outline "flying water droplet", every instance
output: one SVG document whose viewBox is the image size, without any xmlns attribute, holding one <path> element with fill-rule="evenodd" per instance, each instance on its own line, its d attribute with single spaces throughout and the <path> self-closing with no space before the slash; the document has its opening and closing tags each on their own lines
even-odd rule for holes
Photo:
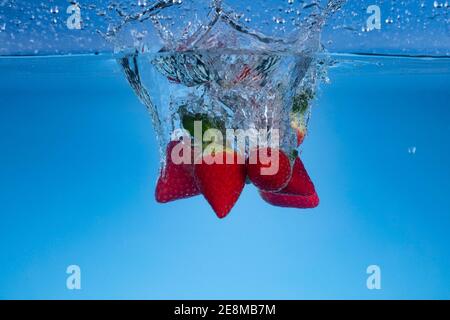
<svg viewBox="0 0 450 320">
<path fill-rule="evenodd" d="M 146 7 L 147 5 L 147 1 L 145 0 L 138 0 L 138 6 L 142 7 Z"/>
<path fill-rule="evenodd" d="M 59 9 L 58 6 L 55 6 L 50 8 L 50 13 L 53 14 L 57 14 L 59 13 Z"/>
<path fill-rule="evenodd" d="M 439 1 L 434 1 L 433 6 L 435 8 L 442 8 L 443 6 L 443 4 L 438 2 Z"/>
</svg>

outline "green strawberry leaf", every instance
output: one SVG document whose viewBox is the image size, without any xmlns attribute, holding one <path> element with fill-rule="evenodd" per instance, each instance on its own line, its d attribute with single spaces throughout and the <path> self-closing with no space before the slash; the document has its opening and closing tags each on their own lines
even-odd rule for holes
<svg viewBox="0 0 450 320">
<path fill-rule="evenodd" d="M 299 153 L 297 149 L 294 149 L 290 155 L 289 157 L 291 161 L 295 161 L 299 155 Z"/>
<path fill-rule="evenodd" d="M 200 113 L 192 113 L 186 110 L 183 106 L 180 110 L 181 120 L 183 128 L 189 132 L 192 137 L 196 136 L 195 135 L 195 122 L 201 121 L 202 125 L 202 136 L 210 129 L 214 129 L 218 130 L 222 133 L 224 140 L 226 132 L 224 122 L 218 119 L 208 117 L 208 115 Z M 204 148 L 207 144 L 209 143 L 204 143 Z"/>
<path fill-rule="evenodd" d="M 308 108 L 310 100 L 311 101 L 314 97 L 314 93 L 310 90 L 306 90 L 300 94 L 295 96 L 293 99 L 293 103 L 292 112 L 296 113 L 300 113 L 302 114 L 306 112 Z"/>
</svg>

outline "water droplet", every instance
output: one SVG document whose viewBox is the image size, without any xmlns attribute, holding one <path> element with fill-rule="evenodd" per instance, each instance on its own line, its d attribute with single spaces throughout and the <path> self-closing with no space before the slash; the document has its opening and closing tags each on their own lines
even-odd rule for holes
<svg viewBox="0 0 450 320">
<path fill-rule="evenodd" d="M 59 9 L 58 6 L 55 6 L 50 8 L 50 13 L 53 14 L 57 14 L 59 13 Z"/>
<path fill-rule="evenodd" d="M 439 1 L 434 1 L 433 6 L 435 8 L 441 8 L 443 6 L 442 3 L 437 2 Z"/>
<path fill-rule="evenodd" d="M 414 146 L 409 148 L 408 149 L 408 153 L 412 155 L 415 155 L 417 150 L 418 149 Z"/>
<path fill-rule="evenodd" d="M 276 17 L 273 17 L 273 21 L 278 24 L 283 24 L 287 21 L 285 19 Z"/>
</svg>

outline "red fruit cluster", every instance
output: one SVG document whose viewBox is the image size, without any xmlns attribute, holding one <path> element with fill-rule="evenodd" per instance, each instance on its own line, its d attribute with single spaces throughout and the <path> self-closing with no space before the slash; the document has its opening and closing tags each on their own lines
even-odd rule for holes
<svg viewBox="0 0 450 320">
<path fill-rule="evenodd" d="M 178 144 L 184 142 L 172 141 L 167 148 L 167 163 L 159 178 L 156 189 L 156 199 L 160 204 L 191 197 L 202 194 L 211 206 L 219 218 L 225 218 L 230 212 L 239 198 L 245 186 L 247 177 L 260 191 L 261 197 L 271 205 L 282 207 L 301 208 L 313 208 L 318 206 L 319 200 L 313 184 L 299 157 L 295 159 L 293 166 L 285 153 L 277 149 L 266 148 L 253 150 L 250 154 L 248 159 L 243 159 L 236 151 L 220 147 L 202 156 L 201 161 L 190 161 L 194 164 L 175 164 L 172 159 L 173 150 Z M 275 168 L 275 172 L 270 172 L 270 168 Z"/>
</svg>

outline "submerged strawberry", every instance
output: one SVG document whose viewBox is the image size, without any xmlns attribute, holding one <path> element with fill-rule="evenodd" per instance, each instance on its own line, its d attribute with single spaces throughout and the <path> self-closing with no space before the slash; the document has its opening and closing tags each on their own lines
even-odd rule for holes
<svg viewBox="0 0 450 320">
<path fill-rule="evenodd" d="M 294 130 L 296 134 L 297 138 L 297 147 L 301 145 L 303 142 L 305 138 L 307 131 L 306 121 L 304 115 L 299 113 L 291 113 L 291 126 Z"/>
<path fill-rule="evenodd" d="M 244 65 L 244 66 L 241 72 L 236 78 L 234 82 L 234 83 L 238 83 L 243 81 L 244 80 L 252 73 L 252 69 L 247 65 Z"/>
<path fill-rule="evenodd" d="M 298 195 L 307 195 L 315 193 L 315 189 L 314 185 L 309 176 L 305 168 L 303 163 L 299 157 L 297 157 L 294 163 L 292 175 L 291 179 L 287 185 L 284 189 L 280 191 L 280 193 Z"/>
<path fill-rule="evenodd" d="M 239 198 L 245 185 L 246 177 L 246 170 L 245 165 L 241 157 L 234 151 L 230 149 L 225 149 L 221 146 L 214 148 L 210 152 L 203 155 L 201 163 L 195 164 L 194 173 L 199 189 L 211 206 L 219 218 L 223 218 L 227 216 Z M 216 163 L 213 163 L 215 158 Z"/>
<path fill-rule="evenodd" d="M 289 159 L 284 152 L 278 149 L 266 148 L 263 149 L 259 148 L 250 152 L 247 168 L 248 177 L 253 184 L 261 190 L 268 191 L 277 191 L 286 186 L 291 176 L 291 164 Z"/>
<path fill-rule="evenodd" d="M 273 205 L 281 207 L 302 208 L 316 208 L 319 204 L 319 199 L 314 186 L 301 160 L 297 157 L 294 164 L 292 176 L 287 186 L 279 192 L 272 192 L 260 191 L 262 198 L 267 202 Z"/>
<path fill-rule="evenodd" d="M 165 167 L 162 171 L 158 180 L 155 195 L 157 202 L 164 203 L 191 197 L 201 194 L 195 182 L 193 174 L 193 165 L 191 160 L 190 163 L 175 164 L 173 160 L 172 154 L 176 146 L 182 147 L 183 142 L 175 141 L 171 141 L 167 147 L 166 156 L 167 162 Z M 183 152 L 187 150 L 192 154 L 191 147 L 189 146 L 179 152 L 178 156 L 183 157 Z M 177 156 L 175 151 L 175 156 Z"/>
<path fill-rule="evenodd" d="M 260 193 L 262 198 L 267 202 L 272 205 L 280 207 L 292 208 L 305 209 L 309 209 L 316 208 L 319 204 L 319 198 L 316 192 L 310 195 L 300 195 L 280 194 L 261 191 Z"/>
</svg>

